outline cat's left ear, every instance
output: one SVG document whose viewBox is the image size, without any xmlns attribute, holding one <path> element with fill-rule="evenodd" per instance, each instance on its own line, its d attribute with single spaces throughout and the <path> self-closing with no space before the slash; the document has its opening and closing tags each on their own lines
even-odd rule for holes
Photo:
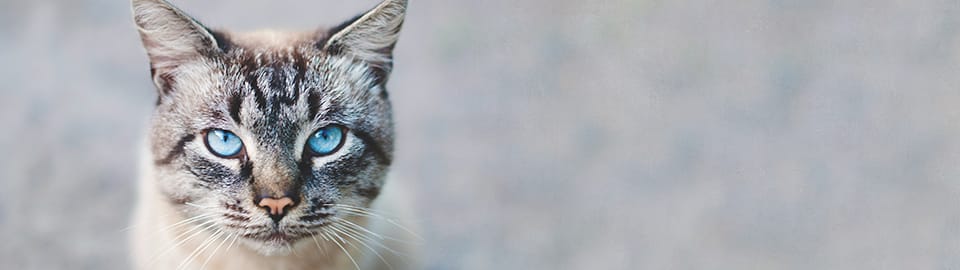
<svg viewBox="0 0 960 270">
<path fill-rule="evenodd" d="M 392 67 L 393 56 L 392 51 L 397 41 L 406 11 L 407 0 L 385 0 L 371 10 L 330 30 L 329 37 L 320 45 L 322 50 L 332 55 L 347 54 L 368 63 L 374 69 L 379 81 L 384 84 Z"/>
</svg>

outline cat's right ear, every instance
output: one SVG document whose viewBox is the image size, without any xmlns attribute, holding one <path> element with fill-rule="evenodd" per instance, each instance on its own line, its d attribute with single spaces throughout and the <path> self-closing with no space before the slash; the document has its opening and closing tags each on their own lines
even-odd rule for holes
<svg viewBox="0 0 960 270">
<path fill-rule="evenodd" d="M 219 44 L 213 32 L 165 0 L 133 0 L 132 5 L 134 20 L 138 28 L 141 39 L 149 57 L 153 79 L 161 95 L 169 91 L 170 84 L 173 79 L 172 71 L 182 64 L 191 61 L 221 53 L 223 44 Z"/>
<path fill-rule="evenodd" d="M 385 83 L 392 68 L 393 56 L 393 49 L 397 42 L 400 29 L 403 23 L 406 11 L 407 0 L 383 0 L 380 4 L 369 11 L 346 22 L 330 30 L 329 37 L 320 44 L 322 50 L 332 55 L 343 54 L 349 55 L 365 62 L 370 65 L 378 83 Z"/>
</svg>

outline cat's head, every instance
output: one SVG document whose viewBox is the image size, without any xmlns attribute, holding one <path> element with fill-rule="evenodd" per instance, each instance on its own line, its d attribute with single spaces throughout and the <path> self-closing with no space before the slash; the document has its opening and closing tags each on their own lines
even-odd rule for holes
<svg viewBox="0 0 960 270">
<path fill-rule="evenodd" d="M 154 184 L 169 203 L 200 227 L 227 235 L 236 235 L 240 241 L 265 254 L 283 253 L 299 240 L 323 236 L 323 228 L 335 224 L 347 231 L 349 218 L 364 215 L 362 209 L 377 197 L 392 157 L 394 138 L 390 105 L 385 87 L 392 65 L 392 52 L 405 14 L 406 0 L 386 0 L 371 10 L 336 27 L 307 33 L 264 32 L 237 34 L 211 30 L 164 0 L 133 0 L 134 18 L 150 60 L 153 80 L 159 92 L 149 140 L 154 166 Z"/>
</svg>

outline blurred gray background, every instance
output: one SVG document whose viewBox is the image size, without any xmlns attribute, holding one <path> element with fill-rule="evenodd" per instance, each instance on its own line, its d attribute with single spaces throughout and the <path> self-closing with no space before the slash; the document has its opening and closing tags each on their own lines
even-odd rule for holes
<svg viewBox="0 0 960 270">
<path fill-rule="evenodd" d="M 421 226 L 428 269 L 960 269 L 960 93 L 960 4 L 956 1 L 819 1 L 797 0 L 691 1 L 610 1 L 412 0 L 396 55 L 396 69 L 390 82 L 399 138 L 393 178 L 416 194 L 417 219 L 409 221 Z M 1 1 L 0 6 L 0 215 L 0 269 L 127 269 L 125 230 L 134 199 L 137 153 L 155 97 L 146 59 L 131 21 L 128 2 L 120 0 Z M 266 28 L 306 29 L 336 24 L 375 5 L 376 0 L 188 1 L 173 1 L 210 26 L 239 30 Z"/>
</svg>

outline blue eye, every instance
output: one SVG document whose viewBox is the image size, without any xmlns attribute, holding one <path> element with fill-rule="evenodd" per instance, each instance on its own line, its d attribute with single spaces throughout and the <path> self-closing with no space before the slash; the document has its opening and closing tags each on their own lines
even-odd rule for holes
<svg viewBox="0 0 960 270">
<path fill-rule="evenodd" d="M 334 152 L 340 148 L 345 140 L 344 131 L 340 126 L 334 125 L 329 125 L 318 130 L 308 138 L 307 143 L 308 148 L 314 153 L 318 155 L 327 155 Z"/>
<path fill-rule="evenodd" d="M 205 139 L 205 142 L 209 150 L 214 154 L 220 157 L 233 157 L 240 153 L 243 147 L 243 143 L 240 138 L 233 133 L 228 131 L 218 129 L 214 129 L 207 132 Z"/>
</svg>

